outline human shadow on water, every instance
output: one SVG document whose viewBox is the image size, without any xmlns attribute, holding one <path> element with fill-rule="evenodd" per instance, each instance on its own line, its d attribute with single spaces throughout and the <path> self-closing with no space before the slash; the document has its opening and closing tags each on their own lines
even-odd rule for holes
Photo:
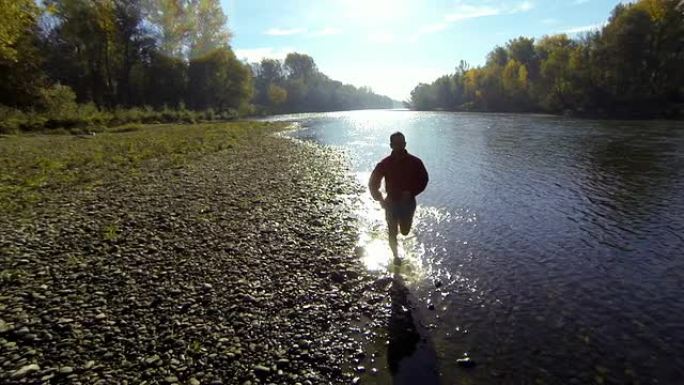
<svg viewBox="0 0 684 385">
<path fill-rule="evenodd" d="M 393 281 L 390 288 L 391 308 L 391 314 L 389 322 L 389 338 L 387 350 L 388 365 L 392 376 L 393 385 L 408 384 L 422 384 L 427 385 L 440 383 L 437 365 L 437 357 L 428 335 L 416 319 L 411 299 L 411 294 L 400 274 L 400 266 L 393 266 Z"/>
</svg>

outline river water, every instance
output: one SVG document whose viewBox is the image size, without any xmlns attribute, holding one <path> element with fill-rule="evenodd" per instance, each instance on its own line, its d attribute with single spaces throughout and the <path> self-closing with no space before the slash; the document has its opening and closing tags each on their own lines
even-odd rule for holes
<svg viewBox="0 0 684 385">
<path fill-rule="evenodd" d="M 296 122 L 300 129 L 291 135 L 345 151 L 359 183 L 365 186 L 373 166 L 389 152 L 389 134 L 399 130 L 406 135 L 408 151 L 424 160 L 431 182 L 419 198 L 413 233 L 400 241 L 404 261 L 401 274 L 415 297 L 417 320 L 427 331 L 443 384 L 625 384 L 684 384 L 684 166 L 684 122 L 638 122 L 582 120 L 540 115 L 421 112 L 391 110 L 282 115 L 272 119 Z M 382 272 L 392 268 L 382 212 L 366 192 L 360 212 L 362 226 L 358 252 L 369 269 Z M 478 364 L 475 368 L 460 368 L 455 362 L 466 355 Z"/>
</svg>

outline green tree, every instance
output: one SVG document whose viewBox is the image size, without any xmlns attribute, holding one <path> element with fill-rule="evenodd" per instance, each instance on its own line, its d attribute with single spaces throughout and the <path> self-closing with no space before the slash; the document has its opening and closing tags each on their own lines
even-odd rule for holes
<svg viewBox="0 0 684 385">
<path fill-rule="evenodd" d="M 510 109 L 520 111 L 528 109 L 528 98 L 527 94 L 528 80 L 528 73 L 526 66 L 514 59 L 510 59 L 502 72 L 502 83 L 504 91 L 508 99 L 507 103 Z"/>
<path fill-rule="evenodd" d="M 186 58 L 194 22 L 192 12 L 190 8 L 190 0 L 146 0 L 145 5 L 148 22 L 154 27 L 158 48 L 162 54 L 178 58 Z"/>
<path fill-rule="evenodd" d="M 422 110 L 429 110 L 434 109 L 436 104 L 436 99 L 432 88 L 429 84 L 419 83 L 411 92 L 411 105 L 413 109 Z"/>
<path fill-rule="evenodd" d="M 39 10 L 36 4 L 33 0 L 0 0 L 0 61 L 8 61 L 17 62 L 19 59 L 19 54 L 17 48 L 21 41 L 34 27 L 39 14 Z"/>
<path fill-rule="evenodd" d="M 270 105 L 275 106 L 279 106 L 286 102 L 287 96 L 287 91 L 284 89 L 274 84 L 270 84 L 268 91 L 268 96 Z"/>
<path fill-rule="evenodd" d="M 48 57 L 50 74 L 53 79 L 71 86 L 81 101 L 93 101 L 100 106 L 113 104 L 116 91 L 116 36 L 115 5 L 114 1 L 106 0 L 95 2 L 84 0 L 48 0 L 47 3 L 49 11 L 56 20 L 56 25 L 52 31 L 48 43 L 52 46 Z"/>
<path fill-rule="evenodd" d="M 255 79 L 254 83 L 255 87 L 255 104 L 262 106 L 271 106 L 270 89 L 271 85 L 281 88 L 285 78 L 281 62 L 278 60 L 265 58 L 258 64 L 254 65 L 254 69 Z"/>
<path fill-rule="evenodd" d="M 284 68 L 287 75 L 288 79 L 299 79 L 308 80 L 318 73 L 318 70 L 312 57 L 304 54 L 294 53 L 289 53 L 286 57 L 284 64 Z"/>
<path fill-rule="evenodd" d="M 573 91 L 572 74 L 570 67 L 570 57 L 574 48 L 575 43 L 564 34 L 548 36 L 541 39 L 537 44 L 537 50 L 541 59 L 541 85 L 546 91 L 541 98 L 544 107 L 552 111 L 561 111 L 572 106 L 571 95 Z"/>
<path fill-rule="evenodd" d="M 196 0 L 191 3 L 190 9 L 192 20 L 192 31 L 189 42 L 191 58 L 205 55 L 216 49 L 227 46 L 230 39 L 231 35 L 227 28 L 227 17 L 223 12 L 220 4 L 218 0 Z"/>
<path fill-rule="evenodd" d="M 0 104 L 16 107 L 23 107 L 33 105 L 38 96 L 45 80 L 42 72 L 43 56 L 39 49 L 38 40 L 38 27 L 36 23 L 39 12 L 38 8 L 33 0 L 24 0 L 18 1 L 0 0 Z"/>
<path fill-rule="evenodd" d="M 187 76 L 188 66 L 186 62 L 179 58 L 165 55 L 159 52 L 153 51 L 150 55 L 149 64 L 142 68 L 142 78 L 144 82 L 143 91 L 144 96 L 143 103 L 157 107 L 167 106 L 177 108 L 184 102 L 188 83 Z"/>
<path fill-rule="evenodd" d="M 140 86 L 143 84 L 132 84 L 131 73 L 136 65 L 141 66 L 147 58 L 145 54 L 153 48 L 153 42 L 148 32 L 143 26 L 144 10 L 140 0 L 117 0 L 114 5 L 115 43 L 117 47 L 116 51 L 118 55 L 116 97 L 117 104 L 129 106 L 141 103 Z"/>
<path fill-rule="evenodd" d="M 248 102 L 251 95 L 251 85 L 250 72 L 246 66 L 237 60 L 233 52 L 228 48 L 219 48 L 205 55 L 191 60 L 188 69 L 188 93 L 190 105 L 196 109 L 204 109 L 211 108 L 221 111 L 231 109 L 238 109 Z"/>
<path fill-rule="evenodd" d="M 637 111 L 645 109 L 656 109 L 669 99 L 676 97 L 678 86 L 682 84 L 681 68 L 684 64 L 684 19 L 681 8 L 677 6 L 677 1 L 667 0 L 643 0 L 634 4 L 620 5 L 615 8 L 607 26 L 602 31 L 600 51 L 601 64 L 604 69 L 602 84 L 610 96 L 615 108 L 625 111 Z"/>
<path fill-rule="evenodd" d="M 509 41 L 505 48 L 496 47 L 488 54 L 485 66 L 474 68 L 459 68 L 453 76 L 442 76 L 430 84 L 420 84 L 413 90 L 410 105 L 417 109 L 443 108 L 488 111 L 524 111 L 575 112 L 624 116 L 674 116 L 684 100 L 684 21 L 684 3 L 677 0 L 641 0 L 628 4 L 618 4 L 614 9 L 607 25 L 600 31 L 588 33 L 571 40 L 567 35 L 547 36 L 538 41 L 530 38 L 520 37 Z M 451 81 L 451 89 L 445 86 Z"/>
</svg>

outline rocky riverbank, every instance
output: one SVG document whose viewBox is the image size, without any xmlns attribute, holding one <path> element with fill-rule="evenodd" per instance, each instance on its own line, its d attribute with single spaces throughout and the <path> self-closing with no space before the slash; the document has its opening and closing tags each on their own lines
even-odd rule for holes
<svg viewBox="0 0 684 385">
<path fill-rule="evenodd" d="M 61 191 L 38 203 L 29 213 L 2 215 L 0 227 L 0 383 L 147 383 L 212 384 L 299 383 L 304 384 L 353 383 L 356 375 L 351 365 L 364 356 L 362 341 L 370 335 L 369 324 L 381 325 L 387 321 L 387 279 L 377 280 L 368 275 L 352 253 L 357 235 L 349 201 L 360 191 L 346 174 L 339 153 L 265 134 L 177 167 L 154 167 L 154 161 L 129 177 L 109 181 L 89 191 Z"/>
</svg>

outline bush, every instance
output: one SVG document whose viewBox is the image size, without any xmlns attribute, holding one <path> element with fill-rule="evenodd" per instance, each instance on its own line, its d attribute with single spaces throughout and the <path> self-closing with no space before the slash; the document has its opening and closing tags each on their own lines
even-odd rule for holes
<svg viewBox="0 0 684 385">
<path fill-rule="evenodd" d="M 238 114 L 236 110 L 232 109 L 228 109 L 221 112 L 219 115 L 220 120 L 233 120 L 237 118 Z"/>
<path fill-rule="evenodd" d="M 156 111 L 150 106 L 144 106 L 143 108 L 143 112 L 142 123 L 148 124 L 155 123 L 159 123 L 160 121 L 160 115 L 161 114 Z"/>
<path fill-rule="evenodd" d="M 59 84 L 56 84 L 41 90 L 41 104 L 45 112 L 49 118 L 60 120 L 58 119 L 72 118 L 77 114 L 78 106 L 76 103 L 76 96 L 74 92 L 70 87 Z"/>
<path fill-rule="evenodd" d="M 78 116 L 87 126 L 106 127 L 113 118 L 113 114 L 109 112 L 98 109 L 94 103 L 91 102 L 86 104 L 80 105 L 78 107 Z"/>
<path fill-rule="evenodd" d="M 177 115 L 176 119 L 181 122 L 188 123 L 195 123 L 196 119 L 195 118 L 195 112 L 187 109 L 184 103 L 182 102 L 181 102 L 177 111 Z"/>
<path fill-rule="evenodd" d="M 0 105 L 0 134 L 14 134 L 18 132 L 21 128 L 22 124 L 25 124 L 27 117 L 22 111 Z"/>
<path fill-rule="evenodd" d="M 49 120 L 44 113 L 37 113 L 34 111 L 30 111 L 26 114 L 27 120 L 22 125 L 21 129 L 25 131 L 35 131 L 40 130 L 45 128 Z"/>
<path fill-rule="evenodd" d="M 236 117 L 247 116 L 253 115 L 254 114 L 256 110 L 254 106 L 250 104 L 244 103 L 242 103 L 238 108 L 236 112 Z"/>
<path fill-rule="evenodd" d="M 213 108 L 210 108 L 206 110 L 205 110 L 203 115 L 203 119 L 206 121 L 211 121 L 215 120 L 216 116 L 215 111 L 214 112 Z"/>
<path fill-rule="evenodd" d="M 62 127 L 67 128 L 87 126 L 87 123 L 78 118 L 78 106 L 76 103 L 76 95 L 70 87 L 58 84 L 56 84 L 41 90 L 41 102 L 46 118 L 45 127 L 50 129 Z"/>
<path fill-rule="evenodd" d="M 196 111 L 187 109 L 184 104 L 180 104 L 179 109 L 172 109 L 166 106 L 161 111 L 156 111 L 151 107 L 117 108 L 113 110 L 101 110 L 92 102 L 79 105 L 75 103 L 75 96 L 69 87 L 56 85 L 44 90 L 41 97 L 42 112 L 28 111 L 23 111 L 0 105 L 0 134 L 15 133 L 19 131 L 31 131 L 48 129 L 76 133 L 96 131 L 100 131 L 107 127 L 112 127 L 130 124 L 172 123 L 184 123 L 193 124 L 201 121 L 232 120 L 240 116 L 239 112 L 233 109 L 218 112 L 210 108 L 204 111 Z"/>
</svg>

